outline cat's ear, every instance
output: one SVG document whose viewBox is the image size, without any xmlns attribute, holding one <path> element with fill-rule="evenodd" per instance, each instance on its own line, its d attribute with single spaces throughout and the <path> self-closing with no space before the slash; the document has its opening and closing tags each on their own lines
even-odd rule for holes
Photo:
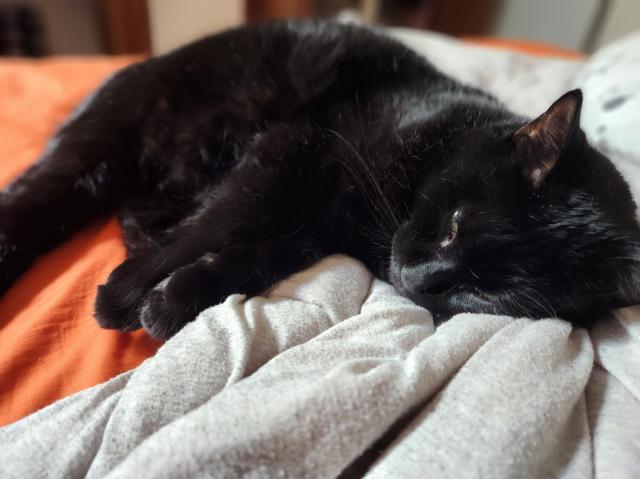
<svg viewBox="0 0 640 479">
<path fill-rule="evenodd" d="M 574 90 L 565 94 L 552 104 L 547 111 L 529 123 L 520 128 L 514 135 L 514 141 L 518 152 L 523 160 L 523 175 L 533 190 L 537 190 L 549 173 L 553 170 L 565 149 L 569 146 L 579 130 L 580 114 L 582 102 L 582 94 L 580 90 Z"/>
</svg>

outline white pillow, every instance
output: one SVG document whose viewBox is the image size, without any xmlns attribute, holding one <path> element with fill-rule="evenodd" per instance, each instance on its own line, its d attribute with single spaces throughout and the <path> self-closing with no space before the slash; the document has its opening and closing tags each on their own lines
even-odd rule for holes
<svg viewBox="0 0 640 479">
<path fill-rule="evenodd" d="M 409 29 L 395 28 L 386 30 L 389 34 L 429 59 L 438 69 L 462 82 L 479 88 L 493 95 L 507 106 L 513 112 L 534 118 L 542 113 L 560 96 L 571 89 L 571 83 L 576 73 L 583 64 L 583 60 L 571 60 L 533 56 L 501 49 L 479 46 L 462 42 L 454 38 L 439 34 Z"/>
<path fill-rule="evenodd" d="M 575 88 L 582 88 L 584 95 L 584 102 L 581 121 L 581 126 L 594 146 L 608 152 L 616 152 L 635 158 L 640 162 L 640 31 L 624 38 L 605 47 L 597 52 L 578 70 L 573 83 Z"/>
</svg>

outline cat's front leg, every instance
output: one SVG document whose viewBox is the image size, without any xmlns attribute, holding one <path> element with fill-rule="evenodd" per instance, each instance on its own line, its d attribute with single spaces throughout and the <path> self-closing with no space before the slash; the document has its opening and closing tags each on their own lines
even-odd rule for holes
<svg viewBox="0 0 640 479">
<path fill-rule="evenodd" d="M 314 159 L 318 152 L 312 134 L 305 128 L 273 128 L 253 144 L 236 167 L 227 174 L 211 196 L 203 199 L 203 208 L 173 231 L 171 238 L 161 248 L 126 261 L 114 271 L 104 286 L 100 287 L 96 303 L 96 315 L 99 323 L 106 328 L 127 329 L 139 326 L 141 318 L 146 329 L 154 336 L 165 338 L 173 334 L 205 308 L 219 302 L 232 293 L 256 294 L 319 258 L 320 248 L 308 239 L 315 237 L 308 224 L 318 207 L 324 186 L 325 173 Z M 169 278 L 165 286 L 154 287 Z"/>
<path fill-rule="evenodd" d="M 142 325 L 151 336 L 158 338 L 169 338 L 179 331 L 186 323 L 194 319 L 203 310 L 209 306 L 222 302 L 229 293 L 224 283 L 224 272 L 216 260 L 219 255 L 212 253 L 207 253 L 191 265 L 181 267 L 154 287 L 148 294 L 143 302 L 139 316 Z"/>
<path fill-rule="evenodd" d="M 11 204 L 11 197 L 5 190 L 0 193 L 0 296 L 4 294 L 12 285 L 29 267 L 37 255 L 30 243 L 32 243 L 27 236 L 27 240 L 20 239 L 20 224 L 19 217 L 17 218 Z"/>
<path fill-rule="evenodd" d="M 327 253 L 302 230 L 274 240 L 266 240 L 224 247 L 218 254 L 207 253 L 203 247 L 212 235 L 209 231 L 193 228 L 181 235 L 180 239 L 163 247 L 125 261 L 112 272 L 106 284 L 99 287 L 95 308 L 96 318 L 101 326 L 108 329 L 131 330 L 144 326 L 153 337 L 169 338 L 207 307 L 220 303 L 228 296 L 235 293 L 251 295 L 257 294 L 293 273 L 308 266 Z"/>
<path fill-rule="evenodd" d="M 51 140 L 42 157 L 0 192 L 0 294 L 7 290 L 36 257 L 49 251 L 94 219 L 112 213 L 134 185 L 137 177 L 137 157 L 140 146 L 140 126 L 143 122 L 153 93 L 152 83 L 147 84 L 143 67 L 134 65 L 118 73 L 84 103 L 66 122 Z"/>
<path fill-rule="evenodd" d="M 162 248 L 157 246 L 138 256 L 133 257 L 126 260 L 113 270 L 105 284 L 99 286 L 95 306 L 95 315 L 98 322 L 103 328 L 128 331 L 140 328 L 140 312 L 144 300 L 153 288 L 159 283 L 167 278 L 180 267 L 190 264 L 202 254 L 201 250 L 189 242 L 189 236 Z"/>
<path fill-rule="evenodd" d="M 147 295 L 140 313 L 140 318 L 143 326 L 152 336 L 165 339 L 171 337 L 187 323 L 194 320 L 200 312 L 209 307 L 221 303 L 229 294 L 240 293 L 250 296 L 258 294 L 289 275 L 310 265 L 322 256 L 321 250 L 313 241 L 301 238 L 287 238 L 264 243 L 239 245 L 225 250 L 218 254 L 209 253 L 204 255 L 192 264 L 178 269 L 171 276 L 160 283 Z"/>
</svg>

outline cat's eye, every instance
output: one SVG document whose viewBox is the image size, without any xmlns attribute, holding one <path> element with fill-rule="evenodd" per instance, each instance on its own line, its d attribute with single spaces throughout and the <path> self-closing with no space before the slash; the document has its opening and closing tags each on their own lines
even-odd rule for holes
<svg viewBox="0 0 640 479">
<path fill-rule="evenodd" d="M 445 247 L 452 243 L 458 233 L 460 219 L 461 217 L 461 209 L 456 209 L 452 214 L 449 221 L 447 234 L 440 244 L 441 247 Z"/>
</svg>

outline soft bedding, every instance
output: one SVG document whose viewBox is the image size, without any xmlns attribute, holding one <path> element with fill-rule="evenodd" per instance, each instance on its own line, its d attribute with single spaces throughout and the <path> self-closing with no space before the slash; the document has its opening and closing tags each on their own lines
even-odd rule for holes
<svg viewBox="0 0 640 479">
<path fill-rule="evenodd" d="M 54 251 L 37 260 L 33 267 L 0 300 L 0 425 L 10 423 L 63 397 L 99 383 L 135 366 L 154 353 L 159 345 L 142 332 L 126 333 L 102 330 L 93 319 L 93 304 L 97 287 L 125 257 L 120 231 L 114 219 L 94 224 Z M 4 186 L 39 156 L 56 127 L 84 97 L 111 73 L 134 60 L 130 57 L 33 60 L 5 60 L 0 63 L 0 185 Z"/>
<path fill-rule="evenodd" d="M 377 477 L 639 477 L 640 442 L 637 426 L 640 422 L 640 326 L 629 309 L 590 333 L 559 319 L 534 320 L 486 315 L 459 315 L 435 330 L 429 313 L 396 294 L 391 286 L 376 279 L 357 261 L 335 255 L 280 284 L 266 296 L 243 301 L 243 296 L 233 295 L 220 305 L 205 311 L 138 368 L 57 403 L 0 431 L 0 465 L 6 468 L 4 477 L 333 477 L 339 475 Z"/>
<path fill-rule="evenodd" d="M 142 365 L 93 388 L 82 391 L 0 431 L 0 467 L 3 477 L 146 476 L 267 476 L 320 477 L 369 474 L 374 477 L 590 477 L 639 477 L 640 465 L 640 309 L 624 309 L 590 333 L 555 318 L 541 321 L 481 315 L 461 315 L 435 330 L 428 312 L 407 302 L 350 258 L 332 257 L 282 283 L 263 298 L 231 297 L 222 305 L 207 310 Z M 83 232 L 61 248 L 45 257 L 0 301 L 0 421 L 6 424 L 57 399 L 133 368 L 158 347 L 141 332 L 128 334 L 100 330 L 90 316 L 95 287 L 124 256 L 116 224 L 112 220 Z M 53 60 L 39 65 L 18 62 L 0 66 L 0 95 L 8 97 L 0 112 L 0 161 L 8 165 L 0 177 L 5 183 L 36 156 L 51 128 L 99 79 L 128 60 Z M 533 116 L 564 91 L 578 85 L 585 87 L 585 106 L 601 101 L 581 75 L 591 66 L 582 60 L 538 58 L 465 45 L 443 37 L 397 30 L 393 34 L 428 56 L 447 73 L 491 91 L 516 111 Z M 596 136 L 600 124 L 582 123 L 588 135 L 609 151 L 638 194 L 640 157 L 620 144 L 619 126 L 639 119 L 640 111 L 627 108 L 600 118 L 608 126 Z M 630 38 L 626 50 L 635 51 L 639 41 Z M 33 78 L 26 85 L 19 77 Z"/>
</svg>

